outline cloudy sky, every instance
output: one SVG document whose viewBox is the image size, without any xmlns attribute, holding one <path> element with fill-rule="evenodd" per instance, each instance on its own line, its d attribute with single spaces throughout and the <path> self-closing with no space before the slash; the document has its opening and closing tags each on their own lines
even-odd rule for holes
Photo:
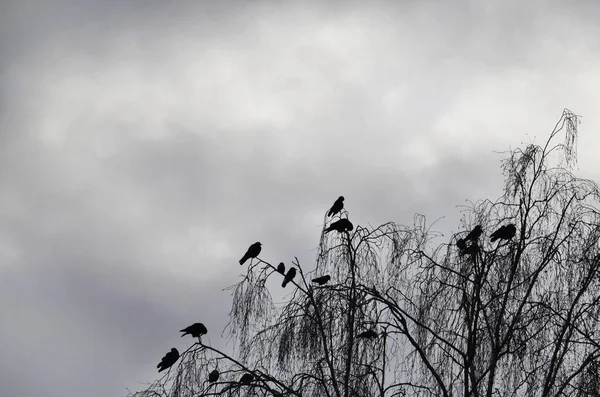
<svg viewBox="0 0 600 397">
<path fill-rule="evenodd" d="M 241 272 L 237 261 L 252 242 L 262 241 L 264 260 L 289 262 L 296 255 L 309 269 L 316 253 L 324 213 L 339 195 L 344 195 L 352 220 L 363 225 L 392 221 L 411 225 L 414 212 L 425 214 L 430 221 L 445 216 L 437 228 L 448 235 L 456 230 L 464 201 L 498 197 L 501 192 L 500 155 L 494 152 L 545 139 L 566 106 L 581 116 L 578 175 L 599 181 L 600 104 L 600 4 L 596 1 L 476 1 L 320 2 L 232 1 L 0 0 L 0 383 L 3 396 L 123 396 L 157 377 L 155 363 L 172 347 L 186 348 L 177 330 L 199 320 L 208 325 L 212 344 L 219 345 L 231 300 L 224 288 L 236 282 Z"/>
</svg>

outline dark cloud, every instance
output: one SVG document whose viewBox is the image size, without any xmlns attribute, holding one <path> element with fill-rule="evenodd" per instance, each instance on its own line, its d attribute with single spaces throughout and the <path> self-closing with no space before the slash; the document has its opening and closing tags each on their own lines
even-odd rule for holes
<svg viewBox="0 0 600 397">
<path fill-rule="evenodd" d="M 495 198 L 501 193 L 500 157 L 491 150 L 505 150 L 531 137 L 545 138 L 565 105 L 585 116 L 581 139 L 582 171 L 593 177 L 595 108 L 598 99 L 596 3 L 580 1 L 566 9 L 558 3 L 532 2 L 526 8 L 514 1 L 492 6 L 476 2 L 446 3 L 430 2 L 354 4 L 344 3 L 279 5 L 274 2 L 166 2 L 66 1 L 4 2 L 0 5 L 0 258 L 0 308 L 4 318 L 0 333 L 0 382 L 6 395 L 88 396 L 121 395 L 156 377 L 155 365 L 167 350 L 184 342 L 177 331 L 197 320 L 206 323 L 212 343 L 222 345 L 220 336 L 229 308 L 229 293 L 221 289 L 234 283 L 242 270 L 237 263 L 251 242 L 262 241 L 264 259 L 290 264 L 295 255 L 308 267 L 315 257 L 325 212 L 337 196 L 344 195 L 354 224 L 366 225 L 393 221 L 411 225 L 415 211 L 431 220 L 446 216 L 437 226 L 448 236 L 459 228 L 460 208 L 466 199 Z"/>
</svg>

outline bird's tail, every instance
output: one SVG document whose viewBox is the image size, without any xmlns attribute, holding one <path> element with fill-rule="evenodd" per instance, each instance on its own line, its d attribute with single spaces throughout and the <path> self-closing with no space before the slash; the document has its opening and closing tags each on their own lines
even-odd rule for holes
<svg viewBox="0 0 600 397">
<path fill-rule="evenodd" d="M 284 280 L 282 284 L 282 287 L 285 288 L 288 282 L 287 280 Z"/>
</svg>

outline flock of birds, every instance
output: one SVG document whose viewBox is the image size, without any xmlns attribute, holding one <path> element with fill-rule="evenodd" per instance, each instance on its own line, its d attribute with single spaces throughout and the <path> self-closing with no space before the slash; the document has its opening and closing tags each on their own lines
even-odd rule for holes
<svg viewBox="0 0 600 397">
<path fill-rule="evenodd" d="M 478 241 L 483 233 L 482 225 L 477 225 L 474 229 L 470 231 L 466 237 L 457 240 L 456 244 L 459 250 L 459 254 L 463 255 L 468 253 L 474 255 L 479 251 Z M 491 242 L 498 240 L 510 240 L 516 235 L 516 227 L 513 223 L 501 227 L 491 234 Z M 169 368 L 176 363 L 180 356 L 177 348 L 172 348 L 161 360 L 157 367 L 159 373 Z M 179 331 L 183 333 L 181 336 L 189 335 L 200 340 L 202 336 L 209 332 L 203 323 L 195 323 Z M 342 218 L 330 224 L 323 233 L 328 233 L 332 231 L 342 232 L 351 231 L 354 227 L 348 218 Z M 287 284 L 293 280 L 297 272 L 296 268 L 292 267 L 286 273 L 285 264 L 282 262 L 277 266 L 276 271 L 284 276 L 282 287 L 285 288 Z M 241 266 L 249 259 L 257 258 L 261 251 L 262 245 L 259 241 L 250 246 L 244 255 L 239 261 Z M 328 212 L 326 217 L 332 217 L 341 212 L 344 207 L 344 197 L 340 196 L 334 203 Z M 375 330 L 371 329 L 358 334 L 356 338 L 372 339 L 377 337 L 378 333 Z M 238 382 L 243 385 L 250 384 L 254 379 L 254 375 L 250 373 L 244 373 Z M 330 281 L 331 275 L 325 275 L 311 280 L 320 286 L 324 285 Z M 220 375 L 219 371 L 216 369 L 209 373 L 208 380 L 211 383 L 217 382 Z"/>
<path fill-rule="evenodd" d="M 176 348 L 172 348 L 161 360 L 157 366 L 159 373 L 169 368 L 175 364 L 180 356 L 179 352 Z M 332 231 L 343 232 L 353 230 L 354 226 L 347 218 L 342 218 L 333 222 L 325 229 L 324 233 L 326 234 Z M 181 336 L 189 335 L 200 340 L 202 336 L 208 333 L 206 326 L 201 323 L 195 323 L 179 331 L 183 333 Z M 285 265 L 282 261 L 276 268 L 277 272 L 284 276 L 282 287 L 285 288 L 287 284 L 293 280 L 296 275 L 297 271 L 295 267 L 291 267 L 286 273 Z M 259 241 L 250 246 L 244 255 L 239 261 L 242 266 L 247 260 L 257 258 L 261 251 L 262 245 Z M 344 197 L 340 196 L 334 203 L 326 215 L 332 217 L 341 212 L 344 207 Z M 244 373 L 238 382 L 243 385 L 249 384 L 255 379 L 252 373 Z M 324 275 L 311 280 L 316 284 L 322 286 L 329 282 L 332 277 L 329 275 Z M 217 382 L 220 375 L 219 371 L 216 369 L 209 373 L 208 380 L 211 383 Z M 372 338 L 377 336 L 376 332 L 372 330 L 368 330 L 356 336 L 362 338 Z"/>
</svg>

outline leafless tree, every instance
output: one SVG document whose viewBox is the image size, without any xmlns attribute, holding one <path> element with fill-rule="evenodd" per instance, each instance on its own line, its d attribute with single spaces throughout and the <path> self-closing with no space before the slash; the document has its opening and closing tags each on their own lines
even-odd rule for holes
<svg viewBox="0 0 600 397">
<path fill-rule="evenodd" d="M 271 277 L 282 277 L 271 264 L 258 258 L 249 266 L 245 278 L 233 288 L 233 302 L 226 333 L 233 343 L 235 356 L 199 342 L 183 353 L 177 366 L 136 396 L 209 396 L 213 395 L 334 397 L 369 396 L 487 396 L 600 396 L 599 273 L 600 193 L 595 183 L 577 178 L 570 172 L 576 160 L 577 116 L 566 109 L 543 146 L 531 145 L 509 152 L 503 164 L 505 187 L 503 196 L 496 201 L 482 200 L 465 209 L 460 231 L 446 243 L 434 246 L 441 235 L 431 230 L 423 215 L 416 215 L 412 227 L 388 223 L 373 229 L 359 226 L 350 231 L 322 233 L 315 268 L 309 275 L 296 258 L 294 265 L 298 270 L 292 295 L 281 308 L 275 304 L 265 281 Z M 461 253 L 455 243 L 476 225 L 481 225 L 484 233 Z M 509 223 L 516 225 L 515 237 L 490 242 L 491 232 Z M 310 285 L 311 277 L 331 274 L 331 280 L 323 286 Z M 217 367 L 221 373 L 218 382 L 208 383 L 207 375 Z M 249 384 L 239 382 L 245 372 L 255 376 Z M 348 217 L 345 209 L 337 217 Z M 565 142 L 555 143 L 562 134 Z"/>
</svg>

